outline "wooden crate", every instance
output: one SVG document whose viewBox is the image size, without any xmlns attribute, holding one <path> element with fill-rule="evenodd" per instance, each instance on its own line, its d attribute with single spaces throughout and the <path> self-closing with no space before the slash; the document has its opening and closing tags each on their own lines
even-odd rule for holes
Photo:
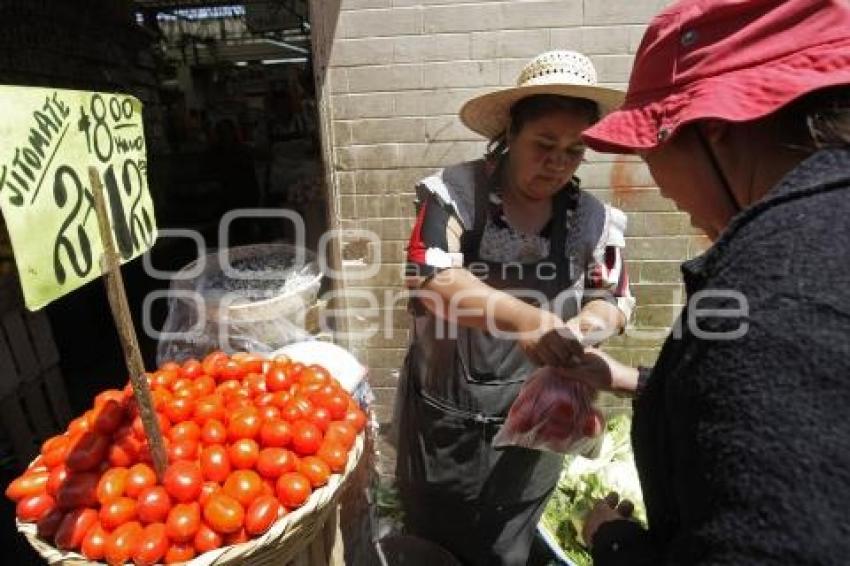
<svg viewBox="0 0 850 566">
<path fill-rule="evenodd" d="M 17 467 L 22 468 L 36 456 L 43 440 L 65 429 L 70 419 L 70 409 L 64 383 L 59 368 L 59 357 L 47 316 L 42 312 L 30 312 L 25 309 L 16 276 L 0 278 L 0 445 L 14 454 Z"/>
</svg>

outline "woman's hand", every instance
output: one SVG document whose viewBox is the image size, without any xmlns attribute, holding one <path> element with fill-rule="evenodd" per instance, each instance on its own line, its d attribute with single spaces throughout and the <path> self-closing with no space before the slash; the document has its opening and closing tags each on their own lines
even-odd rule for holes
<svg viewBox="0 0 850 566">
<path fill-rule="evenodd" d="M 577 320 L 573 319 L 566 323 L 558 316 L 548 311 L 532 307 L 522 314 L 515 323 L 516 328 L 519 334 L 518 342 L 525 353 L 535 364 L 542 366 L 564 367 L 577 363 L 583 354 L 582 334 Z"/>
<path fill-rule="evenodd" d="M 620 502 L 618 493 L 612 492 L 607 495 L 604 499 L 597 501 L 595 505 L 585 517 L 582 532 L 582 537 L 585 544 L 588 548 L 592 547 L 593 542 L 593 538 L 601 525 L 608 522 L 626 519 L 630 519 L 634 510 L 634 505 L 629 501 L 624 499 Z"/>
<path fill-rule="evenodd" d="M 634 368 L 621 363 L 597 348 L 587 347 L 579 359 L 570 365 L 563 365 L 555 369 L 564 378 L 580 381 L 597 390 L 607 391 L 617 394 L 633 395 L 637 387 L 638 379 L 638 370 Z"/>
</svg>

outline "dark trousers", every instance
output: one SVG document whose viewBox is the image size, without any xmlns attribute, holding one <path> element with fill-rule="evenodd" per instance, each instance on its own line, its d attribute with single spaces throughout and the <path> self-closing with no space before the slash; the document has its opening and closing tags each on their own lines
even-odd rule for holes
<svg viewBox="0 0 850 566">
<path fill-rule="evenodd" d="M 401 488 L 401 497 L 405 518 L 405 528 L 409 533 L 431 541 L 445 548 L 466 566 L 526 566 L 535 531 L 551 491 L 539 498 L 530 501 L 501 504 L 482 502 L 462 502 L 456 496 L 413 489 Z"/>
</svg>

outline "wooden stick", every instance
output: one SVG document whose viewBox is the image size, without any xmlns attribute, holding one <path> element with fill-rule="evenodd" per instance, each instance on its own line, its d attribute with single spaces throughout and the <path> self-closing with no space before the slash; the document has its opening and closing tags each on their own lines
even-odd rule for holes
<svg viewBox="0 0 850 566">
<path fill-rule="evenodd" d="M 118 257 L 116 252 L 99 173 L 95 167 L 89 167 L 89 174 L 104 253 L 101 261 L 110 305 L 119 335 L 132 386 L 150 449 L 155 470 L 160 480 L 164 477 L 167 461 L 161 433 L 155 414 L 143 362 L 128 305 Z"/>
</svg>

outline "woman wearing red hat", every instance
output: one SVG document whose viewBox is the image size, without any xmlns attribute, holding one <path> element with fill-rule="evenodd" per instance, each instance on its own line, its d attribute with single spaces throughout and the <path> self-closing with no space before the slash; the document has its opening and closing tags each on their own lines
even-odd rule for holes
<svg viewBox="0 0 850 566">
<path fill-rule="evenodd" d="M 727 564 L 732 565 L 848 564 L 850 555 L 850 303 L 850 7 L 845 0 L 692 0 L 676 3 L 653 19 L 638 51 L 624 106 L 584 133 L 588 145 L 600 151 L 638 154 L 646 161 L 663 194 L 673 199 L 714 242 L 704 255 L 682 266 L 689 301 L 652 370 L 629 369 L 593 349 L 563 375 L 634 397 L 633 445 L 647 509 L 648 531 L 625 518 L 613 500 L 597 503 L 583 531 L 597 565 Z"/>
<path fill-rule="evenodd" d="M 583 353 L 582 341 L 596 342 L 621 331 L 633 307 L 621 251 L 624 245 L 625 214 L 581 190 L 575 174 L 585 153 L 581 132 L 622 100 L 623 93 L 596 85 L 596 72 L 587 56 L 571 51 L 553 51 L 539 55 L 522 70 L 517 84 L 467 101 L 459 114 L 464 124 L 492 141 L 487 158 L 447 167 L 417 184 L 418 213 L 408 248 L 409 285 L 414 289 L 412 338 L 396 401 L 398 432 L 397 478 L 403 504 L 407 531 L 443 545 L 468 566 L 525 566 L 539 517 L 561 473 L 562 455 L 516 447 L 494 449 L 491 444 L 526 377 L 540 365 L 563 365 Z"/>
</svg>

